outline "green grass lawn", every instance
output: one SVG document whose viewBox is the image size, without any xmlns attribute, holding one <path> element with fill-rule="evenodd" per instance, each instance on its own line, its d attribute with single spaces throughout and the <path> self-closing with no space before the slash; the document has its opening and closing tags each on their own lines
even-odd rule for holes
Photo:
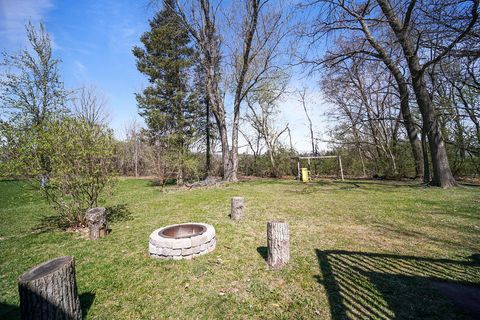
<svg viewBox="0 0 480 320">
<path fill-rule="evenodd" d="M 480 253 L 480 187 L 462 187 L 452 190 L 428 188 L 413 184 L 369 181 L 345 182 L 322 181 L 305 184 L 296 181 L 254 180 L 212 189 L 162 191 L 145 180 L 121 179 L 107 205 L 126 204 L 132 213 L 132 220 L 112 223 L 110 235 L 97 241 L 85 241 L 79 234 L 52 230 L 40 233 L 35 232 L 44 217 L 52 214 L 47 205 L 35 194 L 19 182 L 0 181 L 0 319 L 18 317 L 17 279 L 21 273 L 41 262 L 63 255 L 75 255 L 77 283 L 84 314 L 90 319 L 234 319 L 266 318 L 277 319 L 347 319 L 470 319 L 450 299 L 439 293 L 439 283 L 480 286 L 480 263 L 474 255 Z M 216 229 L 218 243 L 215 251 L 191 261 L 162 261 L 151 259 L 148 254 L 148 237 L 153 230 L 164 225 L 189 221 L 211 223 Z M 291 262 L 284 270 L 270 271 L 264 259 L 266 242 L 266 223 L 274 218 L 288 221 L 290 230 Z M 228 217 L 231 196 L 245 196 L 246 216 L 241 222 L 233 222 Z"/>
</svg>

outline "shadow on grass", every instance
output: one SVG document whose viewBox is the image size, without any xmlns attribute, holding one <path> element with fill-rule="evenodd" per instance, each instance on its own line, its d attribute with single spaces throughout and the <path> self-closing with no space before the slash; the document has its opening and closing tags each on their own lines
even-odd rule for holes
<svg viewBox="0 0 480 320">
<path fill-rule="evenodd" d="M 344 191 L 349 190 L 353 190 L 361 187 L 357 185 L 349 183 L 345 183 L 341 182 L 343 184 L 337 184 L 333 182 L 328 183 L 324 183 L 310 182 L 306 183 L 300 182 L 301 184 L 295 189 L 286 190 L 285 192 L 289 193 L 298 194 L 306 194 L 321 193 L 333 191 L 338 191 L 342 190 Z"/>
<path fill-rule="evenodd" d="M 360 179 L 349 179 L 345 181 L 334 181 L 334 183 L 341 183 L 354 185 L 355 187 L 370 186 L 376 186 L 394 188 L 411 188 L 415 189 L 420 188 L 428 188 L 428 185 L 422 182 L 417 181 L 413 180 L 409 181 L 397 180 L 376 180 L 368 179 L 370 180 Z"/>
<path fill-rule="evenodd" d="M 437 237 L 429 233 L 416 231 L 390 223 L 374 224 L 373 227 L 381 232 L 387 232 L 395 234 L 405 238 L 410 238 L 414 237 L 424 242 L 432 242 L 442 246 L 446 246 L 455 250 L 459 248 L 466 249 L 470 251 L 474 251 L 477 250 L 478 246 L 470 245 L 465 242 L 464 239 L 457 237 L 451 237 L 447 239 Z M 450 228 L 445 228 L 444 232 L 448 232 L 449 229 L 460 230 L 464 234 L 474 237 L 477 231 L 474 229 L 468 230 L 463 227 L 462 229 L 455 228 L 453 224 Z M 451 214 L 452 215 L 459 216 L 459 213 Z"/>
<path fill-rule="evenodd" d="M 19 306 L 15 305 L 7 304 L 0 301 L 0 319 L 20 319 L 20 310 Z M 79 295 L 80 302 L 82 311 L 82 318 L 85 319 L 87 318 L 88 312 L 92 305 L 95 299 L 95 294 L 90 292 L 86 292 Z M 69 315 L 62 315 L 67 319 Z M 55 309 L 55 305 L 51 307 Z M 37 315 L 40 319 L 40 315 Z"/>
<path fill-rule="evenodd" d="M 480 188 L 480 185 L 478 184 L 463 182 L 459 182 L 459 186 L 467 187 Z"/>
<path fill-rule="evenodd" d="M 68 227 L 59 215 L 53 215 L 51 216 L 42 216 L 38 224 L 32 228 L 32 233 L 43 233 L 55 230 L 61 229 L 65 229 Z"/>
<path fill-rule="evenodd" d="M 267 247 L 263 246 L 259 246 L 261 247 L 257 247 L 257 251 L 262 258 L 266 261 L 267 261 L 268 255 L 268 251 Z"/>
<path fill-rule="evenodd" d="M 0 301 L 0 319 L 20 319 L 20 310 L 18 306 L 4 303 Z"/>
<path fill-rule="evenodd" d="M 173 186 L 177 184 L 177 180 L 175 179 L 167 179 L 164 181 L 159 180 L 161 179 L 153 179 L 151 180 L 150 180 L 148 185 L 152 187 L 158 187 Z"/>
<path fill-rule="evenodd" d="M 59 215 L 53 215 L 51 216 L 44 216 L 40 218 L 40 222 L 32 228 L 32 233 L 42 233 L 51 231 L 56 230 L 66 230 L 69 226 L 67 222 Z M 106 207 L 107 222 L 109 223 L 133 220 L 132 213 L 126 204 L 118 204 L 112 206 Z"/>
<path fill-rule="evenodd" d="M 79 298 L 80 300 L 82 312 L 82 318 L 86 320 L 89 310 L 93 304 L 93 303 L 95 299 L 95 293 L 90 292 L 86 292 L 81 294 L 80 294 Z"/>
<path fill-rule="evenodd" d="M 325 287 L 333 320 L 349 319 L 480 319 L 480 264 L 477 258 L 470 261 L 459 261 L 444 259 L 435 259 L 409 256 L 343 251 L 322 251 L 317 249 L 316 252 L 322 274 L 317 280 Z"/>
<path fill-rule="evenodd" d="M 132 213 L 128 207 L 127 204 L 117 204 L 117 205 L 106 207 L 106 212 L 108 224 L 109 223 L 133 220 Z"/>
<path fill-rule="evenodd" d="M 243 177 L 237 182 L 234 183 L 239 185 L 243 184 L 256 185 L 283 185 L 295 182 L 295 179 L 287 179 L 277 178 L 265 177 L 261 177 L 247 178 Z"/>
</svg>

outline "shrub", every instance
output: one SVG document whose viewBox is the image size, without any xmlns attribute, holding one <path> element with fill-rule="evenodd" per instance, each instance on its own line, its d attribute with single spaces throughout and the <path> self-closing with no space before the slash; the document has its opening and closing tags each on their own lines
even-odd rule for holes
<svg viewBox="0 0 480 320">
<path fill-rule="evenodd" d="M 60 120 L 55 120 L 38 127 L 33 127 L 28 130 L 24 130 L 16 132 L 16 138 L 8 147 L 12 156 L 8 159 L 8 175 L 25 178 L 32 182 L 46 198 L 59 217 L 58 222 L 64 227 L 77 227 L 85 225 L 85 214 L 88 209 L 97 206 L 102 194 L 111 190 L 114 164 L 114 141 L 112 131 L 104 126 L 90 123 L 80 119 L 67 117 Z"/>
<path fill-rule="evenodd" d="M 114 162 L 114 143 L 112 131 L 101 125 L 87 123 L 86 121 L 73 118 L 68 118 L 53 124 L 49 135 L 50 139 L 48 147 L 50 149 L 49 160 L 52 171 L 47 174 L 48 181 L 41 189 L 43 193 L 53 208 L 69 226 L 81 226 L 85 224 L 85 214 L 88 209 L 97 206 L 103 192 L 108 191 L 112 185 Z"/>
</svg>

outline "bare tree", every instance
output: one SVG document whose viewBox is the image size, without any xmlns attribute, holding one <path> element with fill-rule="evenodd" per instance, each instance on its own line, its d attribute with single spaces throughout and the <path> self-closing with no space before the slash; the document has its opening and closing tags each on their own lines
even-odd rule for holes
<svg viewBox="0 0 480 320">
<path fill-rule="evenodd" d="M 259 0 L 251 0 L 247 2 L 246 7 L 247 13 L 242 22 L 243 26 L 242 27 L 243 45 L 241 51 L 234 55 L 235 75 L 234 111 L 232 133 L 232 147 L 230 155 L 228 170 L 226 174 L 226 180 L 233 181 L 237 181 L 238 159 L 238 133 L 240 118 L 240 107 L 243 100 L 248 93 L 249 88 L 247 81 L 247 73 L 251 65 L 252 47 L 255 33 L 257 32 L 257 26 L 259 15 L 261 8 L 267 1 L 262 2 Z"/>
<path fill-rule="evenodd" d="M 240 1 L 236 7 L 244 8 L 240 21 L 226 21 L 236 31 L 235 40 L 239 45 L 232 46 L 229 55 L 232 61 L 231 66 L 233 78 L 232 84 L 233 98 L 233 117 L 230 148 L 227 134 L 226 111 L 220 88 L 221 76 L 221 43 L 218 31 L 218 14 L 220 6 L 220 0 L 215 7 L 207 0 L 196 0 L 187 5 L 178 4 L 179 14 L 195 40 L 200 50 L 202 63 L 206 75 L 207 93 L 209 104 L 217 122 L 221 143 L 224 180 L 237 181 L 238 161 L 238 148 L 239 126 L 241 115 L 241 108 L 248 93 L 255 88 L 257 84 L 265 80 L 271 70 L 278 67 L 274 62 L 279 58 L 280 44 L 286 33 L 286 18 L 281 9 L 269 4 L 269 0 L 256 0 Z"/>
<path fill-rule="evenodd" d="M 288 124 L 284 126 L 278 126 L 278 113 L 279 115 L 278 103 L 285 93 L 288 77 L 282 77 L 280 74 L 277 81 L 265 83 L 252 94 L 247 97 L 246 100 L 249 110 L 246 114 L 246 118 L 257 134 L 257 137 L 263 140 L 267 148 L 267 152 L 271 166 L 271 176 L 276 177 L 278 173 L 276 162 L 276 158 L 279 139 L 288 129 Z"/>
<path fill-rule="evenodd" d="M 450 187 L 456 185 L 448 161 L 444 140 L 425 77 L 428 71 L 451 53 L 466 54 L 466 50 L 457 50 L 460 46 L 476 37 L 478 14 L 478 0 L 473 0 L 466 2 L 451 2 L 443 0 L 433 2 L 412 0 L 406 1 L 375 0 L 376 2 L 366 0 L 358 2 L 330 1 L 314 1 L 315 4 L 322 3 L 322 14 L 327 18 L 325 23 L 317 23 L 321 30 L 335 31 L 340 30 L 347 31 L 340 37 L 347 43 L 356 45 L 349 51 L 350 55 L 365 55 L 381 60 L 393 74 L 397 83 L 403 107 L 406 105 L 408 90 L 404 90 L 407 83 L 395 69 L 395 64 L 400 66 L 404 63 L 410 77 L 413 90 L 422 118 L 422 138 L 427 136 L 433 167 L 433 178 L 431 184 L 443 187 Z M 409 121 L 404 107 L 402 111 L 406 126 Z M 315 39 L 319 37 L 319 33 L 314 31 L 309 34 Z M 414 137 L 412 129 L 407 127 L 410 136 Z M 412 152 L 417 155 L 412 142 Z M 356 37 L 359 33 L 363 34 L 362 38 Z M 365 42 L 370 45 L 365 48 Z M 394 59 L 399 52 L 398 59 Z"/>
<path fill-rule="evenodd" d="M 312 155 L 316 155 L 318 154 L 318 150 L 316 142 L 316 138 L 314 136 L 313 124 L 307 109 L 307 96 L 306 98 L 307 93 L 307 89 L 303 88 L 302 90 L 298 91 L 299 99 L 298 101 L 302 103 L 302 106 L 308 121 L 308 125 L 310 133 L 311 144 L 312 150 Z"/>
<path fill-rule="evenodd" d="M 411 148 L 416 170 L 416 178 L 420 178 L 424 176 L 424 161 L 422 153 L 422 148 L 415 120 L 410 109 L 408 82 L 401 68 L 401 62 L 396 55 L 399 48 L 390 37 L 386 36 L 382 30 L 382 25 L 379 23 L 380 19 L 372 13 L 375 5 L 371 2 L 348 2 L 335 0 L 333 1 L 319 1 L 326 5 L 326 9 L 329 17 L 326 23 L 322 24 L 315 28 L 312 34 L 321 33 L 335 33 L 343 30 L 353 34 L 347 39 L 341 35 L 333 49 L 329 49 L 325 59 L 316 63 L 327 63 L 331 65 L 353 57 L 367 58 L 381 61 L 385 65 L 396 81 L 396 88 L 400 96 L 401 115 L 403 119 L 403 123 L 406 129 Z"/>
<path fill-rule="evenodd" d="M 226 114 L 223 97 L 220 89 L 221 75 L 220 67 L 221 61 L 221 40 L 218 32 L 217 19 L 220 2 L 214 7 L 209 0 L 198 0 L 185 4 L 177 0 L 178 13 L 197 45 L 200 55 L 200 64 L 204 69 L 206 85 L 206 94 L 209 101 L 208 104 L 215 118 L 220 138 L 224 179 L 228 179 L 227 175 L 229 168 L 229 147 L 227 133 Z"/>
<path fill-rule="evenodd" d="M 141 156 L 141 129 L 139 125 L 136 120 L 134 120 L 125 127 L 125 131 L 128 153 L 130 152 L 133 165 L 133 169 L 135 177 L 139 177 L 139 163 Z"/>
<path fill-rule="evenodd" d="M 478 14 L 479 0 L 472 0 L 470 6 L 463 3 L 453 3 L 446 1 L 440 1 L 427 10 L 422 9 L 423 1 L 411 0 L 405 4 L 392 5 L 389 0 L 376 0 L 385 17 L 390 28 L 401 47 L 408 66 L 417 103 L 421 112 L 425 129 L 428 136 L 433 168 L 432 185 L 448 188 L 456 185 L 449 163 L 443 137 L 436 113 L 425 80 L 425 74 L 428 68 L 443 60 L 462 40 L 468 36 L 478 20 Z M 435 50 L 428 50 L 433 54 L 428 57 L 419 55 L 426 49 L 432 49 L 431 35 L 430 31 L 436 31 L 437 39 L 441 32 L 442 36 L 441 41 L 435 41 Z M 420 27 L 426 27 L 423 31 Z"/>
<path fill-rule="evenodd" d="M 353 144 L 357 150 L 361 160 L 363 173 L 366 174 L 364 155 L 374 162 L 376 175 L 382 170 L 386 170 L 386 174 L 398 175 L 397 159 L 398 155 L 397 145 L 400 133 L 401 112 L 397 107 L 399 98 L 395 93 L 392 76 L 388 73 L 382 73 L 382 66 L 374 62 L 370 62 L 360 59 L 346 60 L 331 67 L 328 74 L 322 82 L 322 89 L 330 103 L 335 105 L 330 115 L 336 117 L 336 128 L 335 132 L 340 144 Z M 388 159 L 388 166 L 386 169 L 382 164 L 384 159 Z"/>
<path fill-rule="evenodd" d="M 467 58 L 454 56 L 450 56 L 439 63 L 433 68 L 428 69 L 429 80 L 428 84 L 432 93 L 432 100 L 440 117 L 440 122 L 446 143 L 454 150 L 450 154 L 452 170 L 455 175 L 464 175 L 466 167 L 472 168 L 471 164 L 479 163 L 476 160 L 480 154 L 480 128 L 479 124 L 480 108 L 480 87 L 475 84 L 474 78 L 469 74 L 468 70 L 472 63 L 477 59 L 469 57 Z M 470 165 L 466 165 L 468 161 Z"/>
<path fill-rule="evenodd" d="M 94 87 L 90 86 L 91 87 L 83 87 L 77 91 L 77 93 L 72 99 L 72 110 L 73 114 L 90 124 L 106 124 L 109 120 L 109 114 L 107 110 L 107 100 L 104 94 Z"/>
<path fill-rule="evenodd" d="M 262 142 L 262 137 L 256 131 L 252 134 L 243 129 L 239 128 L 239 131 L 242 136 L 247 143 L 248 146 L 252 152 L 254 159 L 254 163 L 255 165 L 258 158 L 262 152 L 264 145 Z"/>
</svg>

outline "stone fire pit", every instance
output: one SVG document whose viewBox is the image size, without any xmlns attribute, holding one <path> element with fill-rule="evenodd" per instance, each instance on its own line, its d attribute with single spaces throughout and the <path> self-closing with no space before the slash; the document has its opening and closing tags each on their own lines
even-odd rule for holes
<svg viewBox="0 0 480 320">
<path fill-rule="evenodd" d="M 167 226 L 156 230 L 151 233 L 149 241 L 149 252 L 151 257 L 163 259 L 173 259 L 177 260 L 184 259 L 191 259 L 210 252 L 214 250 L 216 245 L 215 229 L 212 225 L 200 223 L 186 223 Z"/>
</svg>

